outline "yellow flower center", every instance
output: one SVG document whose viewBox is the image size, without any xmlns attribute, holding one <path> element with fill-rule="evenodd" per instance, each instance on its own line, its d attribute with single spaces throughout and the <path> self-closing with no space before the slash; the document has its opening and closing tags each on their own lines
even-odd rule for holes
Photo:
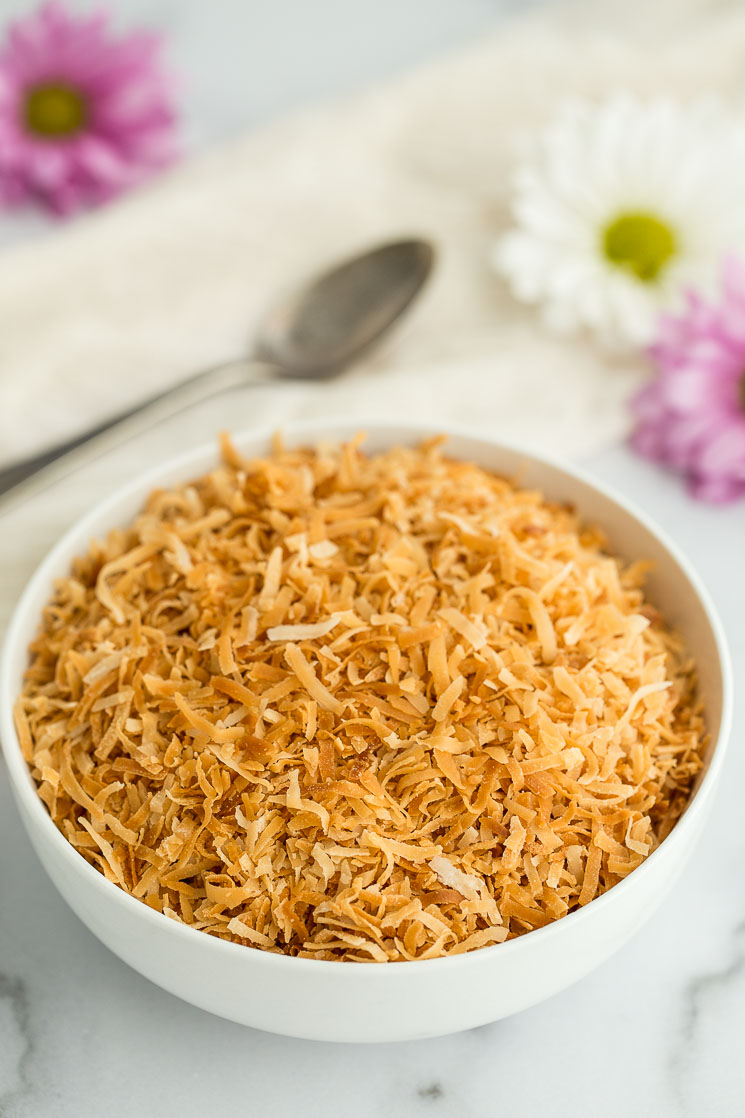
<svg viewBox="0 0 745 1118">
<path fill-rule="evenodd" d="M 621 213 L 604 228 L 602 235 L 602 247 L 605 256 L 612 264 L 631 273 L 642 282 L 651 283 L 657 280 L 664 267 L 677 250 L 677 241 L 674 231 L 654 214 L 641 212 Z"/>
<path fill-rule="evenodd" d="M 85 99 L 79 90 L 62 83 L 47 83 L 35 86 L 28 91 L 25 104 L 25 121 L 28 129 L 41 138 L 52 139 L 71 136 L 80 131 L 86 123 L 88 115 L 88 107 Z"/>
</svg>

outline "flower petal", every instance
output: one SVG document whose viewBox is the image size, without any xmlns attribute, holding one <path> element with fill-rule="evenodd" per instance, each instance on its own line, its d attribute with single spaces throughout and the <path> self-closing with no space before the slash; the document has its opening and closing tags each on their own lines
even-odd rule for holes
<svg viewBox="0 0 745 1118">
<path fill-rule="evenodd" d="M 175 154 L 173 135 L 175 117 L 170 94 L 171 84 L 157 67 L 160 38 L 148 32 L 115 37 L 110 34 L 106 15 L 79 16 L 55 1 L 10 26 L 0 52 L 0 202 L 8 206 L 27 198 L 41 201 L 56 212 L 66 213 L 107 199 L 169 161 Z M 36 133 L 23 116 L 28 89 L 46 81 L 70 86 L 82 96 L 86 109 L 84 122 L 76 133 L 57 135 Z"/>
<path fill-rule="evenodd" d="M 494 263 L 519 300 L 546 304 L 544 318 L 559 329 L 586 327 L 612 346 L 647 344 L 652 340 L 659 310 L 679 307 L 681 285 L 692 285 L 704 292 L 712 290 L 720 260 L 725 253 L 745 246 L 745 122 L 711 99 L 684 106 L 663 97 L 644 103 L 629 94 L 619 94 L 598 105 L 575 98 L 565 101 L 516 173 L 511 209 L 516 227 L 501 242 L 513 247 L 495 252 Z M 606 228 L 621 216 L 650 216 L 673 234 L 674 249 L 656 278 L 639 277 L 605 256 L 604 239 Z M 720 345 L 738 355 L 745 340 L 745 322 L 738 301 L 743 284 L 732 281 L 736 293 L 728 302 L 728 311 L 717 318 Z M 676 345 L 662 330 L 658 348 Z"/>
</svg>

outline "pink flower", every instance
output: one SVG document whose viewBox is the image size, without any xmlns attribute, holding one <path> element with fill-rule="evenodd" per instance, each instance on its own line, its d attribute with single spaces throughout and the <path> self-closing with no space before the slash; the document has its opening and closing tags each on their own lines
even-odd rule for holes
<svg viewBox="0 0 745 1118">
<path fill-rule="evenodd" d="M 657 377 L 636 396 L 631 405 L 637 421 L 631 442 L 640 453 L 672 467 L 686 478 L 692 494 L 705 501 L 724 502 L 745 495 L 745 263 L 729 258 L 723 269 L 721 300 L 713 305 L 694 293 L 689 294 L 685 313 L 663 317 L 650 354 L 656 365 Z"/>
<path fill-rule="evenodd" d="M 104 13 L 82 17 L 69 13 L 57 2 L 47 4 L 27 19 L 12 24 L 0 49 L 0 202 L 10 206 L 32 198 L 63 214 L 106 200 L 143 179 L 174 157 L 172 138 L 174 119 L 166 83 L 155 62 L 160 43 L 155 35 L 138 33 L 112 39 Z"/>
</svg>

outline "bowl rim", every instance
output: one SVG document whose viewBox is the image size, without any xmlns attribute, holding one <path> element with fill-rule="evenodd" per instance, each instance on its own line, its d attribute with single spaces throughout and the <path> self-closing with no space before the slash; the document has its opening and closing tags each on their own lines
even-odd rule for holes
<svg viewBox="0 0 745 1118">
<path fill-rule="evenodd" d="M 437 958 L 396 961 L 392 967 L 381 966 L 370 960 L 351 969 L 345 961 L 301 958 L 220 939 L 164 915 L 121 889 L 92 866 L 59 831 L 38 795 L 16 733 L 12 710 L 17 697 L 14 675 L 23 625 L 42 584 L 50 588 L 55 567 L 77 537 L 96 538 L 97 528 L 117 507 L 162 485 L 165 476 L 189 479 L 189 467 L 220 456 L 216 439 L 171 456 L 126 482 L 73 522 L 39 562 L 25 584 L 7 627 L 0 656 L 0 740 L 14 796 L 20 799 L 26 814 L 22 821 L 39 829 L 41 837 L 55 848 L 74 874 L 82 878 L 106 905 L 112 904 L 157 931 L 175 935 L 196 949 L 224 954 L 236 964 L 309 969 L 318 977 L 351 970 L 377 980 L 383 975 L 421 973 L 425 967 L 436 971 L 475 966 L 496 952 L 508 959 L 517 951 L 538 950 L 551 938 L 569 934 L 581 923 L 599 917 L 611 904 L 619 905 L 649 867 L 668 857 L 695 824 L 695 818 L 706 808 L 721 771 L 731 732 L 733 705 L 733 675 L 729 648 L 718 611 L 694 566 L 658 524 L 631 500 L 580 467 L 517 442 L 495 437 L 464 425 L 389 421 L 349 417 L 290 422 L 280 427 L 281 434 L 293 445 L 301 440 L 342 441 L 357 431 L 389 441 L 391 446 L 444 434 L 447 439 L 460 439 L 515 454 L 583 484 L 633 518 L 657 540 L 680 568 L 703 608 L 716 644 L 722 687 L 722 709 L 719 729 L 704 775 L 675 826 L 648 858 L 621 882 L 586 905 L 545 926 L 506 941 L 461 954 Z M 230 438 L 240 450 L 247 444 L 270 444 L 278 425 L 241 429 Z"/>
</svg>

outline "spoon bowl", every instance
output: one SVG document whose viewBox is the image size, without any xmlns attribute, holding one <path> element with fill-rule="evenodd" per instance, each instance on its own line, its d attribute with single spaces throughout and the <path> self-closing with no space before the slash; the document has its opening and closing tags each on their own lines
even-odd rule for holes
<svg viewBox="0 0 745 1118">
<path fill-rule="evenodd" d="M 429 276 L 434 262 L 434 249 L 428 242 L 416 238 L 385 243 L 374 250 L 345 261 L 314 279 L 277 304 L 265 318 L 255 342 L 254 356 L 275 366 L 281 375 L 296 378 L 316 378 L 336 375 L 363 355 L 406 311 Z"/>
</svg>

